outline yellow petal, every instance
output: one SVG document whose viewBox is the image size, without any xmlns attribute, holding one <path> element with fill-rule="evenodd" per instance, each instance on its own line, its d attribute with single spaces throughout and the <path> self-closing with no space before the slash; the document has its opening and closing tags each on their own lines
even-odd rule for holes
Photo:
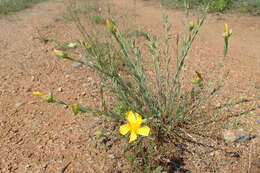
<svg viewBox="0 0 260 173">
<path fill-rule="evenodd" d="M 136 140 L 137 138 L 137 134 L 133 132 L 131 132 L 130 137 L 129 143 L 130 143 Z"/>
<path fill-rule="evenodd" d="M 135 113 L 131 111 L 130 111 L 126 113 L 126 118 L 127 120 L 130 124 L 134 124 L 141 125 L 142 121 L 142 119 L 141 115 L 140 115 L 137 113 Z"/>
<path fill-rule="evenodd" d="M 33 95 L 39 96 L 41 96 L 39 97 L 44 96 L 44 94 L 40 92 L 36 91 L 37 92 L 32 92 Z"/>
<path fill-rule="evenodd" d="M 136 121 L 135 114 L 131 111 L 130 111 L 126 113 L 126 118 L 129 123 L 131 122 L 135 122 Z"/>
<path fill-rule="evenodd" d="M 137 134 L 144 136 L 148 136 L 150 132 L 150 128 L 147 126 L 143 126 L 145 127 L 142 127 L 137 130 Z"/>
<path fill-rule="evenodd" d="M 119 132 L 121 133 L 119 134 L 126 135 L 130 130 L 130 128 L 128 124 L 126 124 L 121 126 L 120 127 Z"/>
<path fill-rule="evenodd" d="M 232 33 L 232 29 L 229 30 L 229 34 L 231 37 Z"/>
<path fill-rule="evenodd" d="M 135 112 L 136 119 L 136 123 L 139 125 L 141 125 L 142 121 L 142 116 L 140 114 L 136 113 Z"/>
<path fill-rule="evenodd" d="M 224 33 L 228 33 L 229 29 L 228 24 L 225 24 L 224 27 Z"/>
</svg>

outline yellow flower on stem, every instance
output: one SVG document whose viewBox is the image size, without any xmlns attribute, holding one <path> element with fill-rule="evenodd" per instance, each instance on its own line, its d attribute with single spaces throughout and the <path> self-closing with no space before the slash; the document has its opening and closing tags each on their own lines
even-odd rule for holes
<svg viewBox="0 0 260 173">
<path fill-rule="evenodd" d="M 229 28 L 228 24 L 225 24 L 224 27 L 224 31 L 223 35 L 224 39 L 224 58 L 227 54 L 227 53 L 229 45 L 228 40 L 229 42 L 229 38 L 232 34 L 232 29 Z"/>
<path fill-rule="evenodd" d="M 34 91 L 36 92 L 32 92 L 32 94 L 38 96 L 39 98 L 40 96 L 42 100 L 51 103 L 49 102 L 54 102 L 53 96 L 52 93 L 46 94 L 44 94 L 38 91 Z"/>
<path fill-rule="evenodd" d="M 229 28 L 228 24 L 225 24 L 224 26 L 224 30 L 223 37 L 225 38 L 229 38 L 232 34 L 232 29 Z"/>
<path fill-rule="evenodd" d="M 141 115 L 138 114 L 131 111 L 130 111 L 126 113 L 126 117 L 127 123 L 121 126 L 119 130 L 120 134 L 125 135 L 129 132 L 130 132 L 130 138 L 129 143 L 135 141 L 137 139 L 137 135 L 148 136 L 150 132 L 150 128 L 147 126 L 145 126 L 141 127 L 142 119 Z"/>
</svg>

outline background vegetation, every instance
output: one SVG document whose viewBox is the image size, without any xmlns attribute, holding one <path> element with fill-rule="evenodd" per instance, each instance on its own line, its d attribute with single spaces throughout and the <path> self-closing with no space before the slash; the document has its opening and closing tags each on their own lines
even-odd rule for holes
<svg viewBox="0 0 260 173">
<path fill-rule="evenodd" d="M 6 15 L 10 13 L 22 10 L 26 8 L 27 8 L 31 7 L 33 4 L 44 1 L 46 0 L 0 0 L 0 16 Z"/>
<path fill-rule="evenodd" d="M 195 8 L 203 6 L 205 4 L 209 3 L 210 5 L 210 10 L 213 11 L 223 12 L 227 10 L 243 12 L 247 12 L 251 13 L 255 15 L 259 15 L 260 13 L 260 0 L 160 0 L 161 4 L 172 8 L 180 7 L 184 7 L 184 3 L 188 5 L 188 8 Z"/>
</svg>

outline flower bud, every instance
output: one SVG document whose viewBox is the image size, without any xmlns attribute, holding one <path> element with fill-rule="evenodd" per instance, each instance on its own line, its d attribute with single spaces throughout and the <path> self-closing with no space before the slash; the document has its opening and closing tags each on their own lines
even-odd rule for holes
<svg viewBox="0 0 260 173">
<path fill-rule="evenodd" d="M 232 34 L 232 29 L 229 28 L 228 24 L 225 24 L 224 27 L 224 31 L 223 36 L 225 39 L 229 38 Z"/>
<path fill-rule="evenodd" d="M 109 30 L 114 34 L 117 32 L 117 29 L 114 24 L 112 20 L 110 19 L 106 19 L 106 25 Z"/>
<path fill-rule="evenodd" d="M 198 85 L 202 85 L 203 79 L 201 74 L 197 71 L 194 72 L 196 73 L 195 77 L 191 82 L 194 84 Z"/>
<path fill-rule="evenodd" d="M 38 96 L 39 97 L 44 101 L 50 103 L 50 102 L 54 102 L 53 96 L 52 93 L 46 94 L 44 94 L 40 92 L 36 91 L 37 92 L 33 92 L 32 94 Z"/>
<path fill-rule="evenodd" d="M 32 94 L 40 97 L 44 95 L 44 94 L 38 91 L 34 91 L 36 92 L 32 92 Z"/>
<path fill-rule="evenodd" d="M 70 104 L 69 106 L 71 107 L 74 114 L 75 115 L 76 115 L 81 112 L 80 108 L 78 104 Z"/>
<path fill-rule="evenodd" d="M 188 25 L 189 29 L 189 31 L 192 31 L 194 29 L 195 25 L 193 21 L 190 21 Z"/>
<path fill-rule="evenodd" d="M 98 130 L 95 132 L 95 136 L 98 138 L 100 138 L 104 136 L 104 134 L 102 130 Z"/>
<path fill-rule="evenodd" d="M 54 101 L 52 93 L 48 93 L 50 94 L 45 95 L 44 94 L 41 98 L 45 101 L 49 103 L 54 102 Z"/>
<path fill-rule="evenodd" d="M 66 46 L 69 48 L 76 48 L 77 47 L 77 43 L 70 43 Z"/>
<path fill-rule="evenodd" d="M 97 12 L 101 13 L 102 12 L 102 8 L 99 7 L 97 10 Z"/>
<path fill-rule="evenodd" d="M 68 54 L 65 52 L 60 50 L 54 49 L 53 50 L 54 54 L 59 58 L 68 58 Z"/>
</svg>

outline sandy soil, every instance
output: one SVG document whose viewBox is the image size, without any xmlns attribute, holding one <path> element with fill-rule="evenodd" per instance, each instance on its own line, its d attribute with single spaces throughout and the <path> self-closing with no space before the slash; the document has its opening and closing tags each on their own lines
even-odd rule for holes
<svg viewBox="0 0 260 173">
<path fill-rule="evenodd" d="M 42 102 L 30 93 L 39 90 L 44 92 L 52 91 L 56 97 L 66 100 L 74 101 L 85 105 L 96 106 L 98 102 L 97 95 L 98 89 L 95 77 L 91 71 L 70 62 L 61 61 L 54 57 L 51 50 L 55 45 L 55 41 L 50 41 L 44 44 L 41 39 L 38 32 L 55 40 L 68 41 L 81 37 L 75 26 L 70 20 L 60 20 L 66 11 L 67 3 L 63 1 L 51 1 L 38 4 L 33 7 L 4 18 L 0 20 L 0 151 L 1 155 L 0 162 L 0 173 L 24 172 L 41 173 L 65 173 L 69 172 L 78 173 L 95 173 L 124 172 L 123 166 L 115 157 L 112 150 L 101 148 L 97 146 L 94 133 L 99 117 L 88 114 L 87 115 L 73 116 L 67 108 L 60 105 L 48 104 Z M 222 57 L 223 40 L 222 35 L 224 23 L 228 23 L 233 29 L 233 34 L 230 41 L 230 51 L 225 63 L 225 70 L 229 71 L 229 77 L 222 90 L 222 95 L 213 104 L 218 104 L 231 98 L 244 98 L 251 99 L 250 104 L 259 104 L 260 66 L 260 17 L 237 14 L 210 14 L 189 56 L 188 63 L 193 64 L 184 69 L 188 71 L 193 71 L 199 68 L 204 75 L 211 72 L 213 67 Z M 241 121 L 247 125 L 243 128 L 255 138 L 242 145 L 241 158 L 225 159 L 226 163 L 221 162 L 222 168 L 220 172 L 232 173 L 236 172 L 240 173 L 249 172 L 255 173 L 260 171 L 259 146 L 260 130 L 258 121 L 260 113 L 259 109 L 252 112 Z M 181 30 L 183 14 L 183 10 L 163 10 L 154 3 L 139 1 L 135 3 L 131 1 L 113 0 L 114 8 L 118 9 L 118 13 L 126 13 L 122 8 L 138 15 L 135 22 L 143 28 L 152 28 L 152 32 L 161 33 L 161 17 L 163 13 L 167 13 L 177 32 Z M 191 172 L 202 172 L 198 169 L 188 166 Z"/>
</svg>

